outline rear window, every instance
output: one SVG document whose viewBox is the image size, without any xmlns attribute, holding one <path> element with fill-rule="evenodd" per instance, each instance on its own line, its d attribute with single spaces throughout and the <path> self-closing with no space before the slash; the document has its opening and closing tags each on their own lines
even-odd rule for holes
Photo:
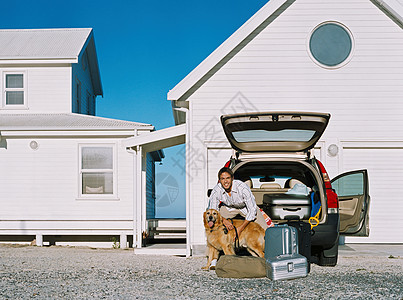
<svg viewBox="0 0 403 300">
<path fill-rule="evenodd" d="M 253 142 L 306 142 L 310 141 L 313 137 L 316 131 L 312 130 L 289 129 L 285 129 L 276 131 L 272 131 L 260 129 L 252 130 L 236 131 L 232 133 L 234 138 L 238 142 L 242 143 Z"/>
</svg>

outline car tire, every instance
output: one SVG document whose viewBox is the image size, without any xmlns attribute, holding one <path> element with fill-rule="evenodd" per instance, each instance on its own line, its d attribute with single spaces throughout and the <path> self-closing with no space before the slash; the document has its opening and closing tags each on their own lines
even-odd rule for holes
<svg viewBox="0 0 403 300">
<path fill-rule="evenodd" d="M 319 257 L 318 265 L 323 266 L 328 266 L 333 267 L 337 265 L 338 257 L 338 239 L 337 241 L 333 247 L 329 249 L 323 250 L 320 253 L 319 251 L 318 259 Z"/>
</svg>

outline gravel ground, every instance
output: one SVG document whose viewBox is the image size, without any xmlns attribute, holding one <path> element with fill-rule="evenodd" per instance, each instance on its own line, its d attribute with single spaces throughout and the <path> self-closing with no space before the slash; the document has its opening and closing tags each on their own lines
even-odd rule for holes
<svg viewBox="0 0 403 300">
<path fill-rule="evenodd" d="M 338 265 L 333 268 L 328 268 L 312 265 L 311 273 L 305 278 L 286 281 L 272 281 L 267 278 L 251 279 L 230 279 L 218 278 L 214 271 L 204 271 L 200 269 L 207 261 L 202 257 L 187 257 L 135 255 L 132 250 L 110 249 L 98 249 L 54 246 L 46 247 L 0 245 L 0 299 L 25 299 L 29 298 L 40 299 L 326 299 L 403 299 L 403 257 L 380 255 L 355 255 L 351 253 L 340 255 Z"/>
</svg>

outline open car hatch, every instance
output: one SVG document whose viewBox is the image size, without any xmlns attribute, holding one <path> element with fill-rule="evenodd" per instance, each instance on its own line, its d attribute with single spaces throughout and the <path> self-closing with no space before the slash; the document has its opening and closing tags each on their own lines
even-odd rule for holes
<svg viewBox="0 0 403 300">
<path fill-rule="evenodd" d="M 256 113 L 249 113 L 226 115 L 221 116 L 221 121 L 225 134 L 231 145 L 234 149 L 240 152 L 297 152 L 306 151 L 314 147 L 326 128 L 330 118 L 330 114 L 324 113 L 296 112 L 258 112 Z"/>
</svg>

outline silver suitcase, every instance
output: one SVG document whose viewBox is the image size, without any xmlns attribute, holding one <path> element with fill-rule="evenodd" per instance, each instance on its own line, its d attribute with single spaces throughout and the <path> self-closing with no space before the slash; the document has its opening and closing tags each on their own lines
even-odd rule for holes
<svg viewBox="0 0 403 300">
<path fill-rule="evenodd" d="M 265 258 L 274 257 L 285 254 L 294 254 L 299 253 L 298 244 L 298 234 L 296 228 L 286 225 L 278 225 L 280 226 L 271 227 L 267 228 L 265 234 Z"/>
<path fill-rule="evenodd" d="M 311 210 L 311 201 L 309 196 L 294 194 L 265 194 L 263 198 L 263 206 L 265 207 L 265 211 L 272 219 L 277 220 L 306 220 L 310 218 Z"/>
<path fill-rule="evenodd" d="M 299 254 L 286 254 L 284 255 L 280 255 L 276 257 L 270 257 L 266 259 L 267 271 L 267 276 L 272 280 L 282 280 L 299 278 L 306 277 L 308 273 L 308 263 L 307 258 Z"/>
</svg>

